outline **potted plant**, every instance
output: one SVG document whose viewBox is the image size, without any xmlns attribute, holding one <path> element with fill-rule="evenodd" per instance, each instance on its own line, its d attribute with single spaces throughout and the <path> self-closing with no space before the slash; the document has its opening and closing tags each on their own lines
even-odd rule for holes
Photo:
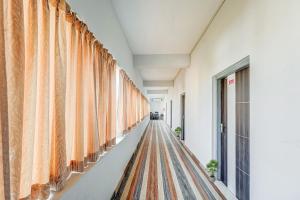
<svg viewBox="0 0 300 200">
<path fill-rule="evenodd" d="M 179 138 L 182 130 L 181 127 L 177 127 L 175 130 L 176 137 L 178 137 Z"/>
<path fill-rule="evenodd" d="M 206 166 L 207 168 L 208 174 L 209 172 L 210 180 L 213 182 L 216 180 L 215 175 L 218 169 L 218 161 L 216 160 L 211 160 Z"/>
</svg>

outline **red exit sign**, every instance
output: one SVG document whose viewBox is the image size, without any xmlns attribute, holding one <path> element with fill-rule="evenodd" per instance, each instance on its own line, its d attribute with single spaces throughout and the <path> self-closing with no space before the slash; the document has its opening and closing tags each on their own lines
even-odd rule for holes
<svg viewBox="0 0 300 200">
<path fill-rule="evenodd" d="M 233 79 L 229 80 L 228 81 L 228 85 L 231 85 L 235 83 L 235 80 Z"/>
</svg>

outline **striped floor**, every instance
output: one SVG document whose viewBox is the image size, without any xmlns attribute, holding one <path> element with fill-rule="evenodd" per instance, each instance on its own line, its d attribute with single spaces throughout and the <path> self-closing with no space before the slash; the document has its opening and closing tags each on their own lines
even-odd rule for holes
<svg viewBox="0 0 300 200">
<path fill-rule="evenodd" d="M 186 148 L 174 137 L 166 124 L 162 121 L 151 121 L 148 126 L 144 135 L 136 151 L 128 165 L 123 178 L 112 199 L 145 199 L 149 200 L 178 199 L 200 200 L 213 199 L 224 199 L 207 179 L 199 165 L 195 162 L 195 158 L 188 153 Z"/>
</svg>

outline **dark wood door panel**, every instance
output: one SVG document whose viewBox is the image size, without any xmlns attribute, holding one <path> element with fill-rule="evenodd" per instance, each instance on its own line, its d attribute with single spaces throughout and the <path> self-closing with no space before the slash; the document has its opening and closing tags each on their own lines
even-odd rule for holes
<svg viewBox="0 0 300 200">
<path fill-rule="evenodd" d="M 221 80 L 221 180 L 226 186 L 227 184 L 227 160 L 227 79 L 225 78 Z"/>
<path fill-rule="evenodd" d="M 250 132 L 249 128 L 250 120 L 250 95 L 249 88 L 250 90 L 249 83 L 249 67 L 248 67 L 236 72 L 236 195 L 238 199 L 243 200 L 249 200 L 250 198 L 250 138 Z"/>
</svg>

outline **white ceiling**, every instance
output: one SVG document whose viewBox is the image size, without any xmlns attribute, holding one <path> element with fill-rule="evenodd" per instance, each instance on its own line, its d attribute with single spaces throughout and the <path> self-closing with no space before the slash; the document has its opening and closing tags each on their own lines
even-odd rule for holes
<svg viewBox="0 0 300 200">
<path fill-rule="evenodd" d="M 215 13 L 222 1 L 223 0 L 126 0 L 112 0 L 117 15 L 127 37 L 130 46 L 134 54 L 189 54 L 202 33 Z"/>
<path fill-rule="evenodd" d="M 153 68 L 149 67 L 149 68 L 138 69 L 140 73 L 143 78 L 143 80 L 150 81 L 154 81 L 169 80 L 173 80 L 177 74 L 179 70 L 180 69 L 168 68 Z"/>
<path fill-rule="evenodd" d="M 224 0 L 126 0 L 112 0 L 116 13 L 126 36 L 133 54 L 142 58 L 144 67 L 136 66 L 144 80 L 174 80 L 179 69 L 188 66 L 178 66 L 178 64 L 186 61 L 184 54 L 189 54 L 197 42 L 221 4 Z M 156 67 L 160 65 L 165 67 Z M 167 61 L 170 65 L 166 65 Z M 146 55 L 152 55 L 149 57 Z M 146 59 L 147 63 L 144 62 Z"/>
<path fill-rule="evenodd" d="M 68 0 L 73 7 L 77 8 L 80 16 L 88 16 L 89 22 L 94 22 L 94 27 L 99 27 L 98 23 L 101 24 L 100 30 L 102 26 L 99 19 L 102 15 L 89 11 L 91 5 L 97 7 L 102 6 L 99 2 L 112 3 L 113 6 L 129 45 L 134 55 L 134 65 L 141 75 L 143 80 L 157 81 L 166 80 L 174 80 L 179 70 L 190 65 L 190 53 L 219 7 L 223 0 L 107 0 L 91 0 L 88 3 L 84 1 Z M 116 44 L 120 44 L 115 39 L 113 29 L 103 27 L 106 31 L 100 32 L 105 39 L 106 32 L 109 34 L 107 41 L 113 40 Z M 100 9 L 104 14 L 102 18 L 108 26 L 113 26 L 108 13 Z M 87 13 L 84 15 L 84 11 Z"/>
</svg>

